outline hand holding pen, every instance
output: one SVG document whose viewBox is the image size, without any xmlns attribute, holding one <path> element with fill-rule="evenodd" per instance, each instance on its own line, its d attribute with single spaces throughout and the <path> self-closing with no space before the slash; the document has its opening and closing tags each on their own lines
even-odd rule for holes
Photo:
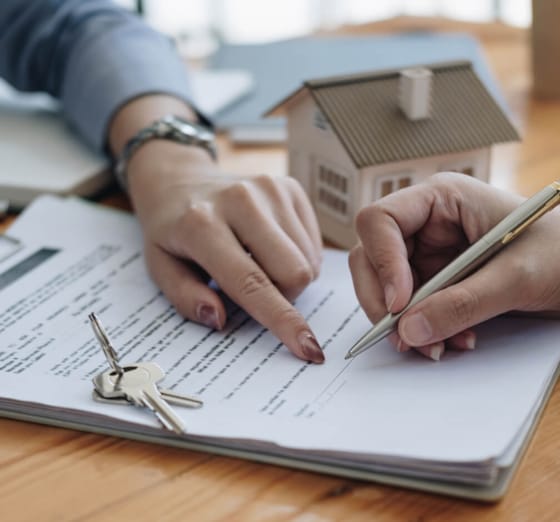
<svg viewBox="0 0 560 522">
<path fill-rule="evenodd" d="M 475 348 L 476 338 L 470 327 L 494 316 L 514 310 L 535 312 L 560 310 L 560 217 L 556 211 L 548 212 L 558 200 L 557 184 L 541 193 L 539 204 L 532 204 L 534 217 L 527 215 L 525 203 L 522 220 L 518 210 L 523 199 L 463 175 L 447 173 L 434 176 L 426 182 L 390 195 L 361 211 L 357 223 L 361 243 L 350 253 L 350 265 L 357 296 L 368 317 L 381 325 L 366 334 L 365 342 L 353 348 L 350 357 L 375 344 L 374 334 L 394 332 L 390 337 L 400 352 L 413 348 L 437 361 L 445 348 L 470 349 Z M 538 218 L 527 234 L 523 234 L 485 264 L 487 259 L 502 247 L 503 236 L 494 247 L 479 247 L 462 259 L 463 270 L 458 270 L 455 260 L 508 215 L 523 226 L 511 228 L 519 232 Z M 448 264 L 455 274 L 451 281 L 449 275 Z"/>
</svg>

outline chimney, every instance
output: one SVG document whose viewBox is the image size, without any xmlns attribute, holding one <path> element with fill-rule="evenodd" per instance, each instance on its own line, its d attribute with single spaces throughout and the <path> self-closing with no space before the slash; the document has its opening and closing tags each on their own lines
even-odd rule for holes
<svg viewBox="0 0 560 522">
<path fill-rule="evenodd" d="M 432 72 L 428 69 L 424 67 L 403 69 L 400 73 L 399 84 L 399 103 L 400 107 L 408 118 L 413 121 L 429 118 L 431 106 L 431 96 Z"/>
</svg>

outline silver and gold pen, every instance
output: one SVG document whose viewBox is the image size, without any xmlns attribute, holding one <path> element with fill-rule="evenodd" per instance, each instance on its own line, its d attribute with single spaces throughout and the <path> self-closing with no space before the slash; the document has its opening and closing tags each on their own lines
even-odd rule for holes
<svg viewBox="0 0 560 522">
<path fill-rule="evenodd" d="M 530 225 L 557 205 L 560 201 L 560 181 L 555 181 L 524 202 L 460 255 L 416 291 L 407 306 L 400 312 L 395 314 L 389 313 L 355 343 L 346 355 L 346 359 L 352 358 L 373 346 L 396 329 L 399 319 L 412 307 L 432 294 L 465 278 L 492 256 L 517 237 Z"/>
</svg>

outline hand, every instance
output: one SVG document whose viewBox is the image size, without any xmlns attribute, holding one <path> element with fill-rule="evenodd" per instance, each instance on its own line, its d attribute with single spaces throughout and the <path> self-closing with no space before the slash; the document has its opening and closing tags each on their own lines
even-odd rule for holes
<svg viewBox="0 0 560 522">
<path fill-rule="evenodd" d="M 263 176 L 243 179 L 221 174 L 205 150 L 161 140 L 155 140 L 144 145 L 134 155 L 127 170 L 131 198 L 144 232 L 146 261 L 151 275 L 166 296 L 183 316 L 220 330 L 226 322 L 225 308 L 218 294 L 207 285 L 209 278 L 214 279 L 225 293 L 264 326 L 268 328 L 298 357 L 315 362 L 324 362 L 323 353 L 305 320 L 290 303 L 319 274 L 322 244 L 319 229 L 311 206 L 301 186 L 292 178 L 274 178 Z"/>
<path fill-rule="evenodd" d="M 217 293 L 208 286 L 208 281 L 213 278 L 226 294 L 275 335 L 298 357 L 319 363 L 324 361 L 324 355 L 305 320 L 290 303 L 319 273 L 322 245 L 317 221 L 305 193 L 294 179 L 263 176 L 243 179 L 221 174 L 207 152 L 199 148 L 162 140 L 155 140 L 143 145 L 131 158 L 127 170 L 129 193 L 143 229 L 147 266 L 154 280 L 177 310 L 187 318 L 220 330 L 227 320 L 224 305 Z M 108 144 L 114 155 L 119 154 L 126 142 L 140 130 L 165 115 L 172 114 L 194 121 L 197 117 L 193 110 L 181 100 L 172 96 L 153 94 L 133 99 L 117 111 L 109 125 Z"/>
<path fill-rule="evenodd" d="M 485 233 L 522 202 L 522 198 L 504 192 L 467 176 L 453 173 L 444 173 L 433 176 L 425 182 L 396 192 L 361 210 L 356 221 L 361 243 L 350 253 L 350 266 L 357 296 L 368 317 L 374 322 L 389 312 L 397 313 L 405 307 L 416 288 L 425 282 Z M 436 293 L 414 306 L 399 320 L 398 332 L 391 337 L 400 352 L 412 347 L 435 360 L 439 359 L 446 346 L 457 349 L 474 349 L 476 341 L 472 326 L 497 315 L 514 310 L 527 312 L 560 311 L 560 212 L 557 208 L 540 219 L 526 232 L 466 279 Z"/>
</svg>

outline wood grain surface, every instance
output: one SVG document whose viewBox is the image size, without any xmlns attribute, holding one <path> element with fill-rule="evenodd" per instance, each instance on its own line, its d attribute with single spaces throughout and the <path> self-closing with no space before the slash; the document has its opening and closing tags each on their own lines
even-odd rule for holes
<svg viewBox="0 0 560 522">
<path fill-rule="evenodd" d="M 355 521 L 546 521 L 560 520 L 560 507 L 557 499 L 560 492 L 560 386 L 557 386 L 525 458 L 505 499 L 498 504 L 488 505 L 321 475 L 229 458 L 9 420 L 0 419 L 0 521 L 125 521 L 129 520 L 242 521 L 296 521 L 300 522 Z M 524 138 L 522 143 L 498 147 L 494 156 L 491 181 L 500 187 L 528 195 L 560 176 L 560 103 L 537 101 L 531 95 L 529 35 L 526 31 L 494 24 L 481 26 L 429 19 L 403 18 L 373 25 L 344 29 L 355 34 L 413 29 L 470 31 L 481 39 L 488 59 L 513 111 Z M 280 148 L 233 148 L 221 139 L 222 166 L 233 173 L 264 172 L 283 175 L 286 167 L 285 151 Z M 104 203 L 127 207 L 122 195 L 113 193 L 104 195 Z"/>
</svg>

